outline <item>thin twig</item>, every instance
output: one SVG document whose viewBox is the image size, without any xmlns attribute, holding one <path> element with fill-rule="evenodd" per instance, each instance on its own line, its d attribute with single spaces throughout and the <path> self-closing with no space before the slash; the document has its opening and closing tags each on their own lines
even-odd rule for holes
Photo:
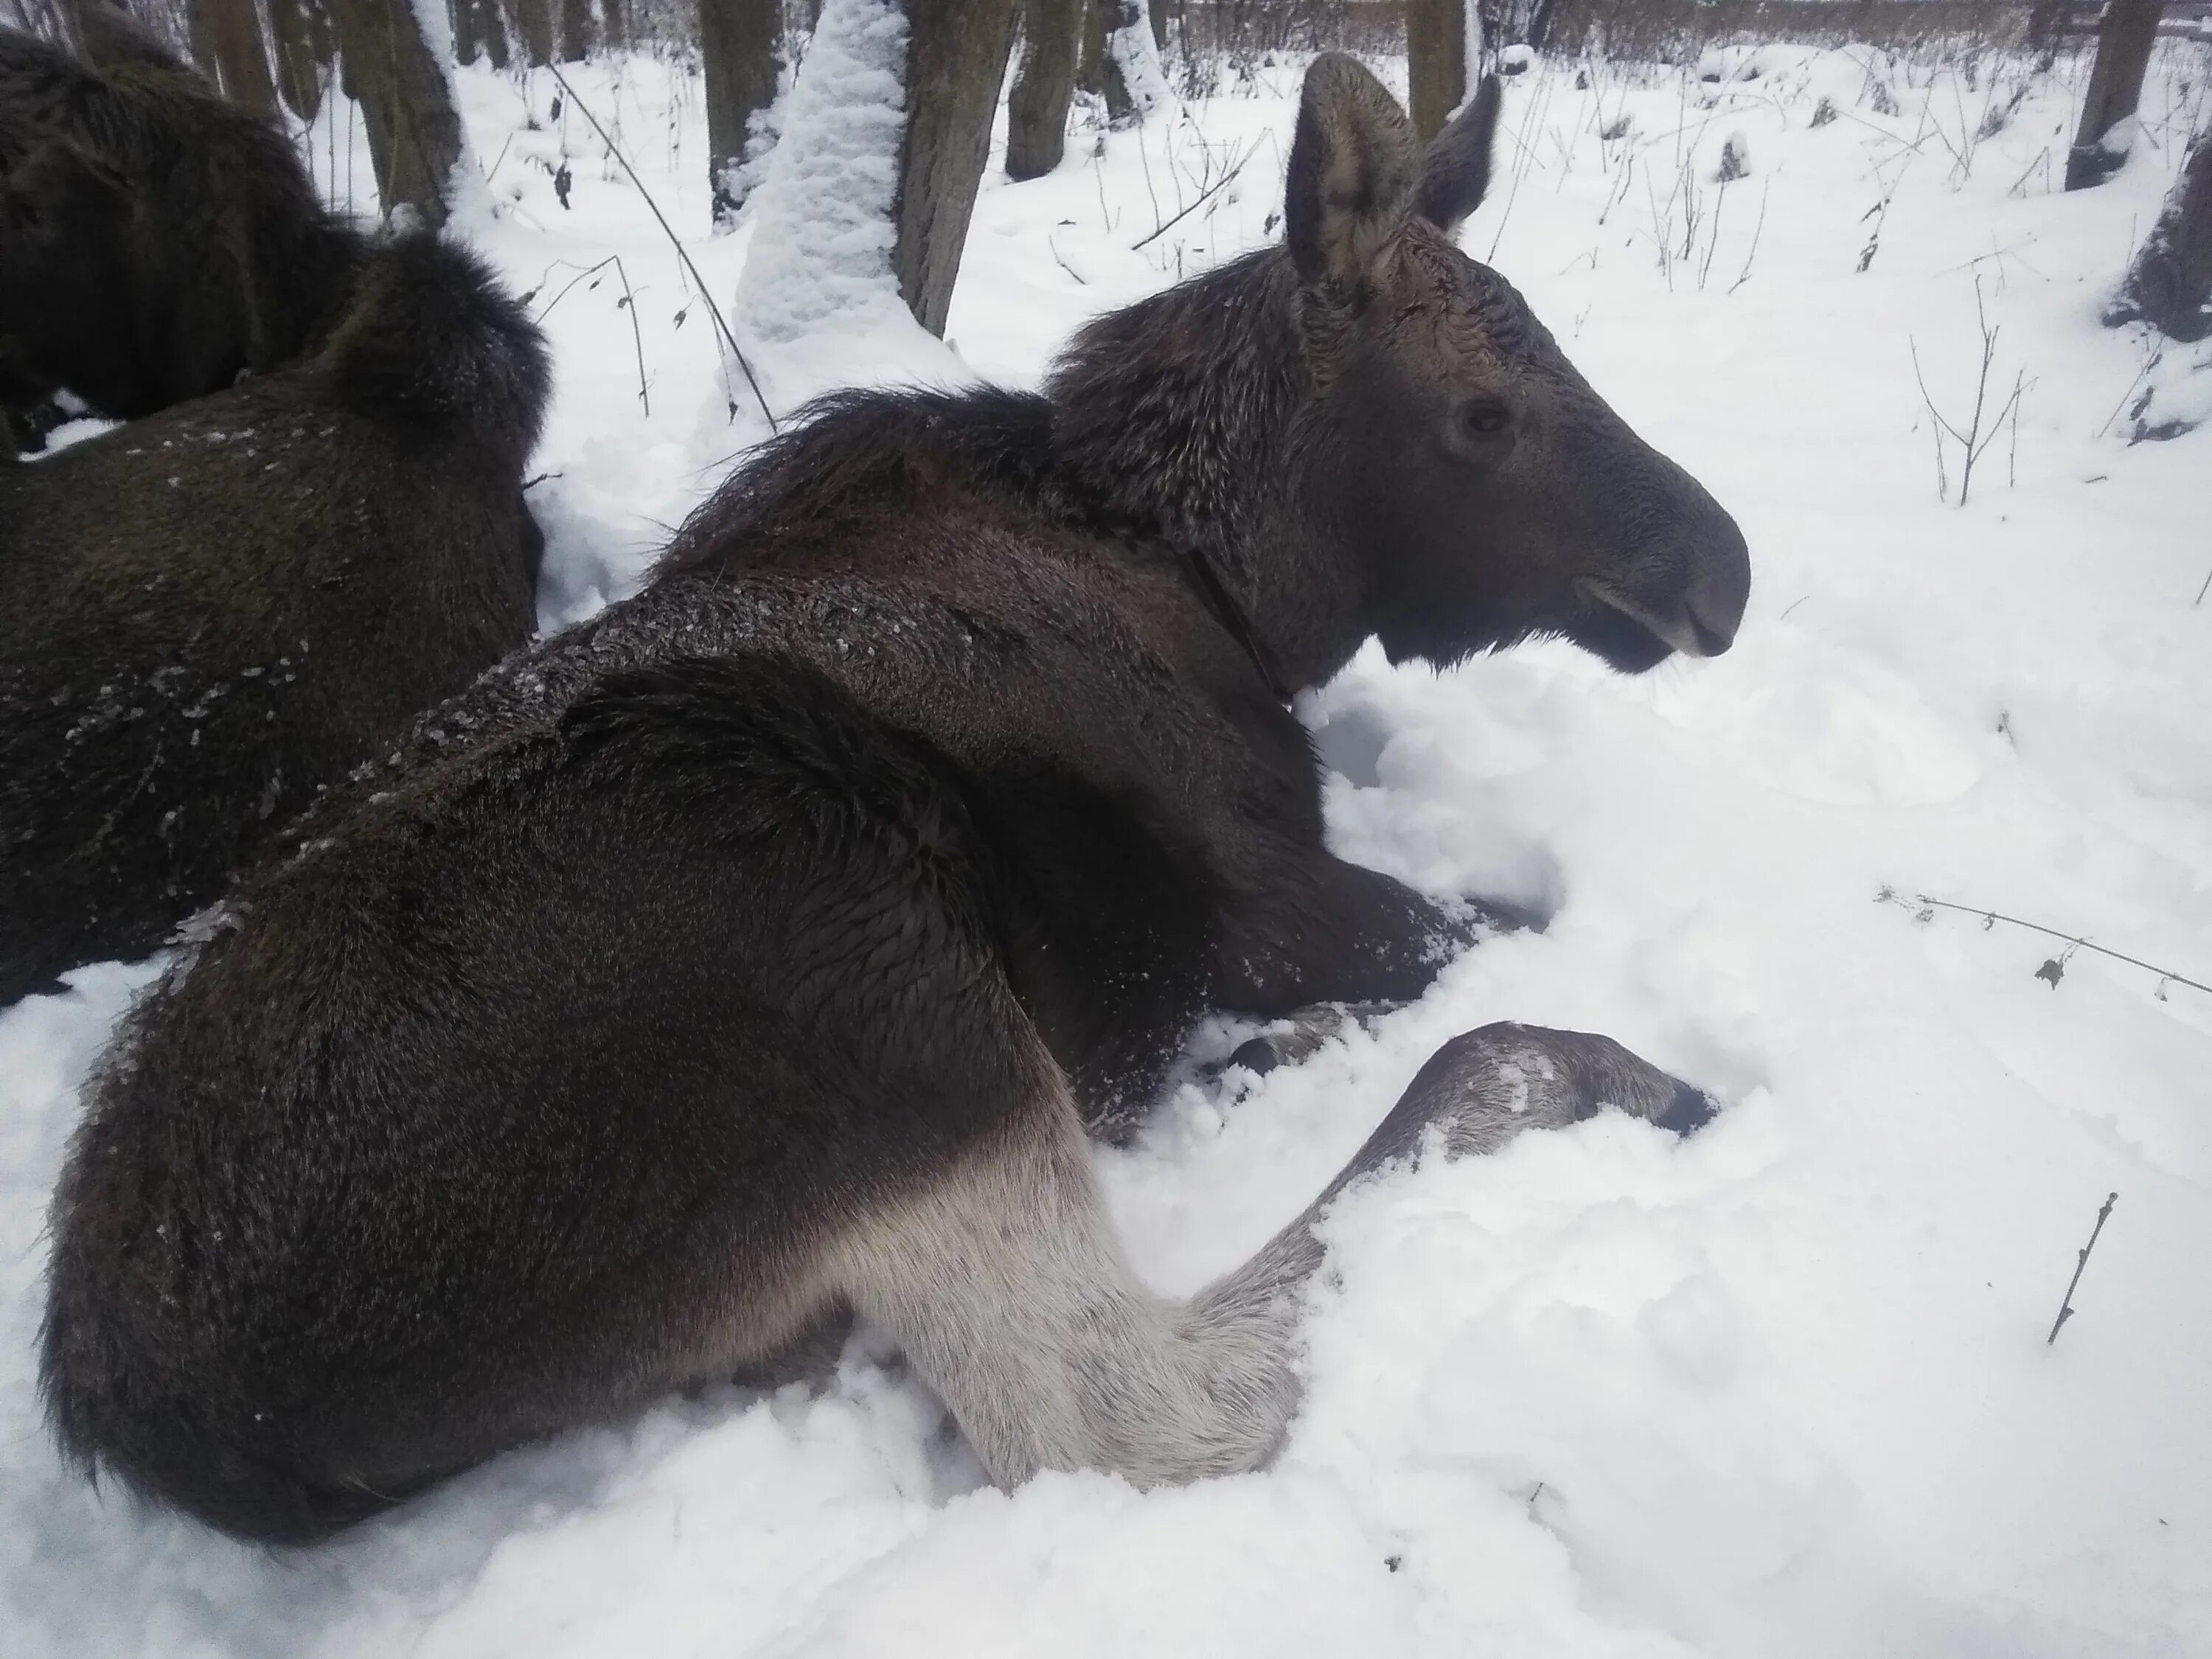
<svg viewBox="0 0 2212 1659">
<path fill-rule="evenodd" d="M 2084 948 L 2158 975 L 2161 989 L 2166 982 L 2179 983 L 2212 994 L 2212 986 L 2096 943 L 2083 936 L 2072 936 L 2059 930 L 1995 911 L 1917 894 L 1912 902 L 1982 917 L 1986 927 L 1999 921 L 2061 940 L 2075 948 Z M 1893 890 L 1884 886 L 1876 896 L 1879 902 L 1905 903 Z"/>
<path fill-rule="evenodd" d="M 629 312 L 632 327 L 639 380 L 639 391 L 643 416 L 649 419 L 651 412 L 645 367 L 642 355 L 641 335 L 637 319 L 637 307 L 620 256 L 610 256 L 624 288 L 623 307 Z"/>
<path fill-rule="evenodd" d="M 2117 1192 L 2111 1192 L 2100 1208 L 2088 1241 L 2077 1254 L 2077 1265 L 2071 1278 L 2057 1318 L 2046 1340 L 2046 1346 L 2051 1346 L 2063 1326 L 2074 1313 L 2070 1299 L 2078 1285 L 2087 1260 L 2106 1220 L 2117 1202 Z"/>
<path fill-rule="evenodd" d="M 1088 286 L 1086 280 L 1059 254 L 1056 247 L 1048 234 L 1048 247 L 1055 263 L 1080 285 Z"/>
<path fill-rule="evenodd" d="M 1726 292 L 1730 295 L 1746 283 L 1752 271 L 1767 208 L 1771 179 L 1763 183 L 1761 205 L 1753 235 L 1741 270 L 1738 277 Z"/>
<path fill-rule="evenodd" d="M 696 285 L 731 354 L 735 357 L 773 434 L 780 429 L 751 368 L 714 301 L 711 290 L 638 174 L 587 105 L 583 102 L 556 65 L 547 64 L 547 69 L 593 128 L 637 189 Z"/>
<path fill-rule="evenodd" d="M 1139 250 L 1160 236 L 1235 179 L 1257 146 L 1255 143 L 1216 181 L 1187 206 L 1132 246 L 1132 251 Z"/>
</svg>

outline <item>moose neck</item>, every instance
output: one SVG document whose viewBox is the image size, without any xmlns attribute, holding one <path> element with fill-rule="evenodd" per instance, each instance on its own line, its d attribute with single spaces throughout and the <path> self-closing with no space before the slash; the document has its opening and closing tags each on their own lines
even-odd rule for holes
<svg viewBox="0 0 2212 1659">
<path fill-rule="evenodd" d="M 1297 327 L 1297 281 L 1287 256 L 1273 250 L 1245 258 L 1098 320 L 1082 332 L 1057 364 L 1048 385 L 1059 471 L 1074 491 L 1109 521 L 1169 543 L 1195 563 L 1201 586 L 1283 692 L 1324 681 L 1348 659 L 1369 630 L 1357 571 L 1332 545 L 1320 516 L 1306 509 L 1293 436 L 1305 371 Z"/>
</svg>

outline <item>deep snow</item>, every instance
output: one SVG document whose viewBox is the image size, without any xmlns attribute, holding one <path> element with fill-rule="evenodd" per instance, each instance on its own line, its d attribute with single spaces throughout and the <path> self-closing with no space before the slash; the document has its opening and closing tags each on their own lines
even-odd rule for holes
<svg viewBox="0 0 2212 1659">
<path fill-rule="evenodd" d="M 1776 47 L 1716 55 L 1717 82 L 1545 63 L 1508 88 L 1499 179 L 1464 243 L 1513 276 L 1601 392 L 1737 514 L 1754 552 L 1752 609 L 1729 655 L 1626 680 L 1555 644 L 1432 673 L 1365 656 L 1302 705 L 1334 767 L 1330 820 L 1340 850 L 1440 892 L 1504 892 L 1557 907 L 1549 931 L 1482 945 L 1414 1006 L 1268 1078 L 1188 1083 L 1103 1175 L 1139 1266 L 1164 1289 L 1194 1288 L 1305 1203 L 1444 1036 L 1498 1017 L 1607 1031 L 1723 1097 L 1724 1115 L 1686 1143 L 1616 1116 L 1354 1192 L 1332 1216 L 1333 1273 L 1313 1297 L 1308 1409 L 1272 1472 L 1152 1494 L 1091 1474 L 990 1492 L 926 1394 L 865 1344 L 822 1396 L 718 1390 L 504 1460 L 324 1550 L 276 1558 L 84 1487 L 49 1448 L 31 1387 L 46 1199 L 85 1066 L 148 967 L 86 969 L 70 993 L 0 1012 L 0 1631 L 9 1655 L 1207 1654 L 2113 1656 L 2212 1652 L 2212 997 L 2081 951 L 2053 988 L 2033 975 L 2057 941 L 1875 898 L 1883 888 L 1999 908 L 2212 982 L 2212 430 L 2129 447 L 2135 400 L 2153 389 L 2151 417 L 2212 408 L 2212 354 L 2100 329 L 2096 310 L 2208 108 L 2202 50 L 2164 47 L 2134 161 L 2105 189 L 2053 194 L 2083 66 L 2034 83 L 2002 131 L 1970 137 L 2019 80 Z M 576 88 L 615 131 L 750 347 L 777 409 L 847 375 L 1036 378 L 1081 320 L 1266 239 L 1278 205 L 1295 66 L 1128 134 L 1079 135 L 1054 176 L 981 194 L 945 351 L 887 316 L 783 336 L 739 289 L 775 199 L 711 240 L 697 84 L 647 59 L 580 70 Z M 469 229 L 546 319 L 560 380 L 534 497 L 553 540 L 541 611 L 556 626 L 635 585 L 655 544 L 763 428 L 647 207 L 548 80 L 462 79 L 495 219 L 477 203 Z M 1911 363 L 1954 421 L 1974 402 L 1976 284 L 1998 333 L 1990 404 L 2032 382 L 1961 508 L 1937 501 L 1935 439 Z M 325 125 L 307 139 L 334 194 L 367 203 L 365 145 Z M 2099 1203 L 2120 1194 L 2057 1343 L 2044 1340 Z M 1714 182 L 1723 140 L 1742 132 L 1750 176 Z M 1224 1054 L 1241 1033 L 1215 1026 L 1193 1054 Z M 1206 204 L 1135 246 L 1240 162 Z"/>
</svg>

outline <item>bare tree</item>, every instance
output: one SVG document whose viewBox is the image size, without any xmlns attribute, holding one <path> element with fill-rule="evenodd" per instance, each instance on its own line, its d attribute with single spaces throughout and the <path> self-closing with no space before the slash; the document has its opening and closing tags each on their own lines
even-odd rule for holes
<svg viewBox="0 0 2212 1659">
<path fill-rule="evenodd" d="M 273 114 L 276 107 L 276 91 L 253 0 L 193 0 L 193 34 L 196 52 L 205 46 L 202 66 L 210 71 L 229 100 L 252 109 Z"/>
<path fill-rule="evenodd" d="M 1085 11 L 1085 0 L 1027 0 L 1024 14 L 1025 46 L 1020 68 L 1009 97 L 1006 172 L 1011 179 L 1025 181 L 1054 171 L 1064 156 L 1067 117 L 1076 82 Z"/>
<path fill-rule="evenodd" d="M 361 105 L 383 210 L 387 218 L 404 205 L 433 228 L 443 225 L 447 214 L 447 187 L 463 152 L 463 132 L 446 66 L 424 38 L 422 21 L 413 0 L 331 0 L 331 8 L 349 88 Z"/>
<path fill-rule="evenodd" d="M 2135 115 L 2163 9 L 2163 0 L 2109 0 L 2100 27 L 2097 53 L 2083 104 L 2081 123 L 2066 162 L 2065 190 L 2070 191 L 2099 184 L 2113 175 L 2125 158 L 2128 146 L 2115 131 Z"/>
<path fill-rule="evenodd" d="M 1108 50 L 1108 42 L 1116 25 L 1117 0 L 1085 0 L 1077 84 L 1085 92 L 1103 99 L 1109 123 L 1116 127 L 1127 125 L 1135 116 L 1134 106 L 1117 63 Z"/>
<path fill-rule="evenodd" d="M 2175 341 L 2195 342 L 2212 334 L 2212 128 L 2197 137 L 2154 227 L 2138 252 L 2105 319 L 2110 324 L 2143 319 Z"/>
<path fill-rule="evenodd" d="M 1409 82 L 1409 114 L 1419 140 L 1425 143 L 1443 129 L 1451 112 L 1464 100 L 1467 92 L 1468 0 L 1407 0 L 1405 15 Z"/>
<path fill-rule="evenodd" d="M 581 62 L 587 57 L 590 45 L 592 15 L 591 0 L 560 0 L 560 58 L 563 63 Z"/>
<path fill-rule="evenodd" d="M 534 67 L 543 67 L 554 60 L 554 26 L 552 0 L 509 0 L 515 33 L 521 42 L 526 62 Z"/>
<path fill-rule="evenodd" d="M 325 0 L 267 0 L 271 34 L 275 44 L 276 86 L 286 106 L 301 120 L 313 120 L 319 111 L 335 49 Z"/>
<path fill-rule="evenodd" d="M 754 117 L 769 108 L 776 95 L 778 82 L 777 47 L 781 21 L 781 0 L 699 0 L 698 22 L 708 131 L 708 167 L 715 224 L 726 229 L 742 203 L 744 188 L 738 173 Z"/>
<path fill-rule="evenodd" d="M 925 329 L 941 337 L 988 145 L 990 130 L 1013 33 L 1014 0 L 905 0 L 909 27 L 905 87 L 907 120 L 901 151 L 893 265 L 902 299 Z"/>
</svg>

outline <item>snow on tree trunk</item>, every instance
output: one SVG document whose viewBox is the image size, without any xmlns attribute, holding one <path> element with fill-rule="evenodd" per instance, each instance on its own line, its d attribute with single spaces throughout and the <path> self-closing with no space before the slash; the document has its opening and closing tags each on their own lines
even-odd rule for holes
<svg viewBox="0 0 2212 1659">
<path fill-rule="evenodd" d="M 2068 157 L 2064 188 L 2069 191 L 2100 184 L 2120 168 L 2132 148 L 2136 109 L 2163 8 L 2163 0 L 2109 0 L 2100 29 L 2096 58 L 2083 104 L 2081 123 Z"/>
<path fill-rule="evenodd" d="M 1106 57 L 1118 73 L 1133 120 L 1141 122 L 1173 106 L 1174 100 L 1165 78 L 1156 40 L 1147 15 L 1146 0 L 1114 0 L 1112 20 L 1105 46 Z"/>
<path fill-rule="evenodd" d="M 1014 0 L 908 0 L 910 27 L 905 70 L 908 119 L 900 155 L 893 263 L 902 295 L 925 331 L 943 335 L 1012 41 Z M 1149 30 L 1140 14 L 1135 18 L 1149 47 Z"/>
<path fill-rule="evenodd" d="M 2104 319 L 2111 325 L 2134 320 L 2147 321 L 2175 341 L 2195 342 L 2212 334 L 2212 129 L 2197 137 L 2151 232 L 2145 240 Z"/>
<path fill-rule="evenodd" d="M 763 124 L 774 105 L 779 88 L 778 46 L 781 22 L 781 0 L 699 0 L 699 27 L 708 128 L 708 165 L 714 222 L 720 228 L 729 228 L 758 177 L 767 137 Z"/>
<path fill-rule="evenodd" d="M 752 199 L 753 239 L 736 289 L 733 323 L 753 338 L 771 343 L 796 341 L 830 323 L 848 330 L 908 320 L 892 260 L 905 100 L 903 82 L 908 33 L 908 16 L 890 0 L 824 0 L 811 44 L 786 103 L 781 137 Z"/>
<path fill-rule="evenodd" d="M 1028 0 L 1025 13 L 1026 42 L 1021 64 L 1008 100 L 1008 138 L 1006 165 L 1009 178 L 1018 180 L 1034 179 L 1054 170 L 1064 156 L 1066 125 L 1079 64 L 1085 0 Z"/>
<path fill-rule="evenodd" d="M 331 0 L 332 17 L 352 91 L 361 105 L 385 217 L 411 216 L 434 229 L 449 217 L 452 188 L 466 155 L 465 137 L 454 102 L 450 78 L 452 39 L 443 0 Z"/>
</svg>

